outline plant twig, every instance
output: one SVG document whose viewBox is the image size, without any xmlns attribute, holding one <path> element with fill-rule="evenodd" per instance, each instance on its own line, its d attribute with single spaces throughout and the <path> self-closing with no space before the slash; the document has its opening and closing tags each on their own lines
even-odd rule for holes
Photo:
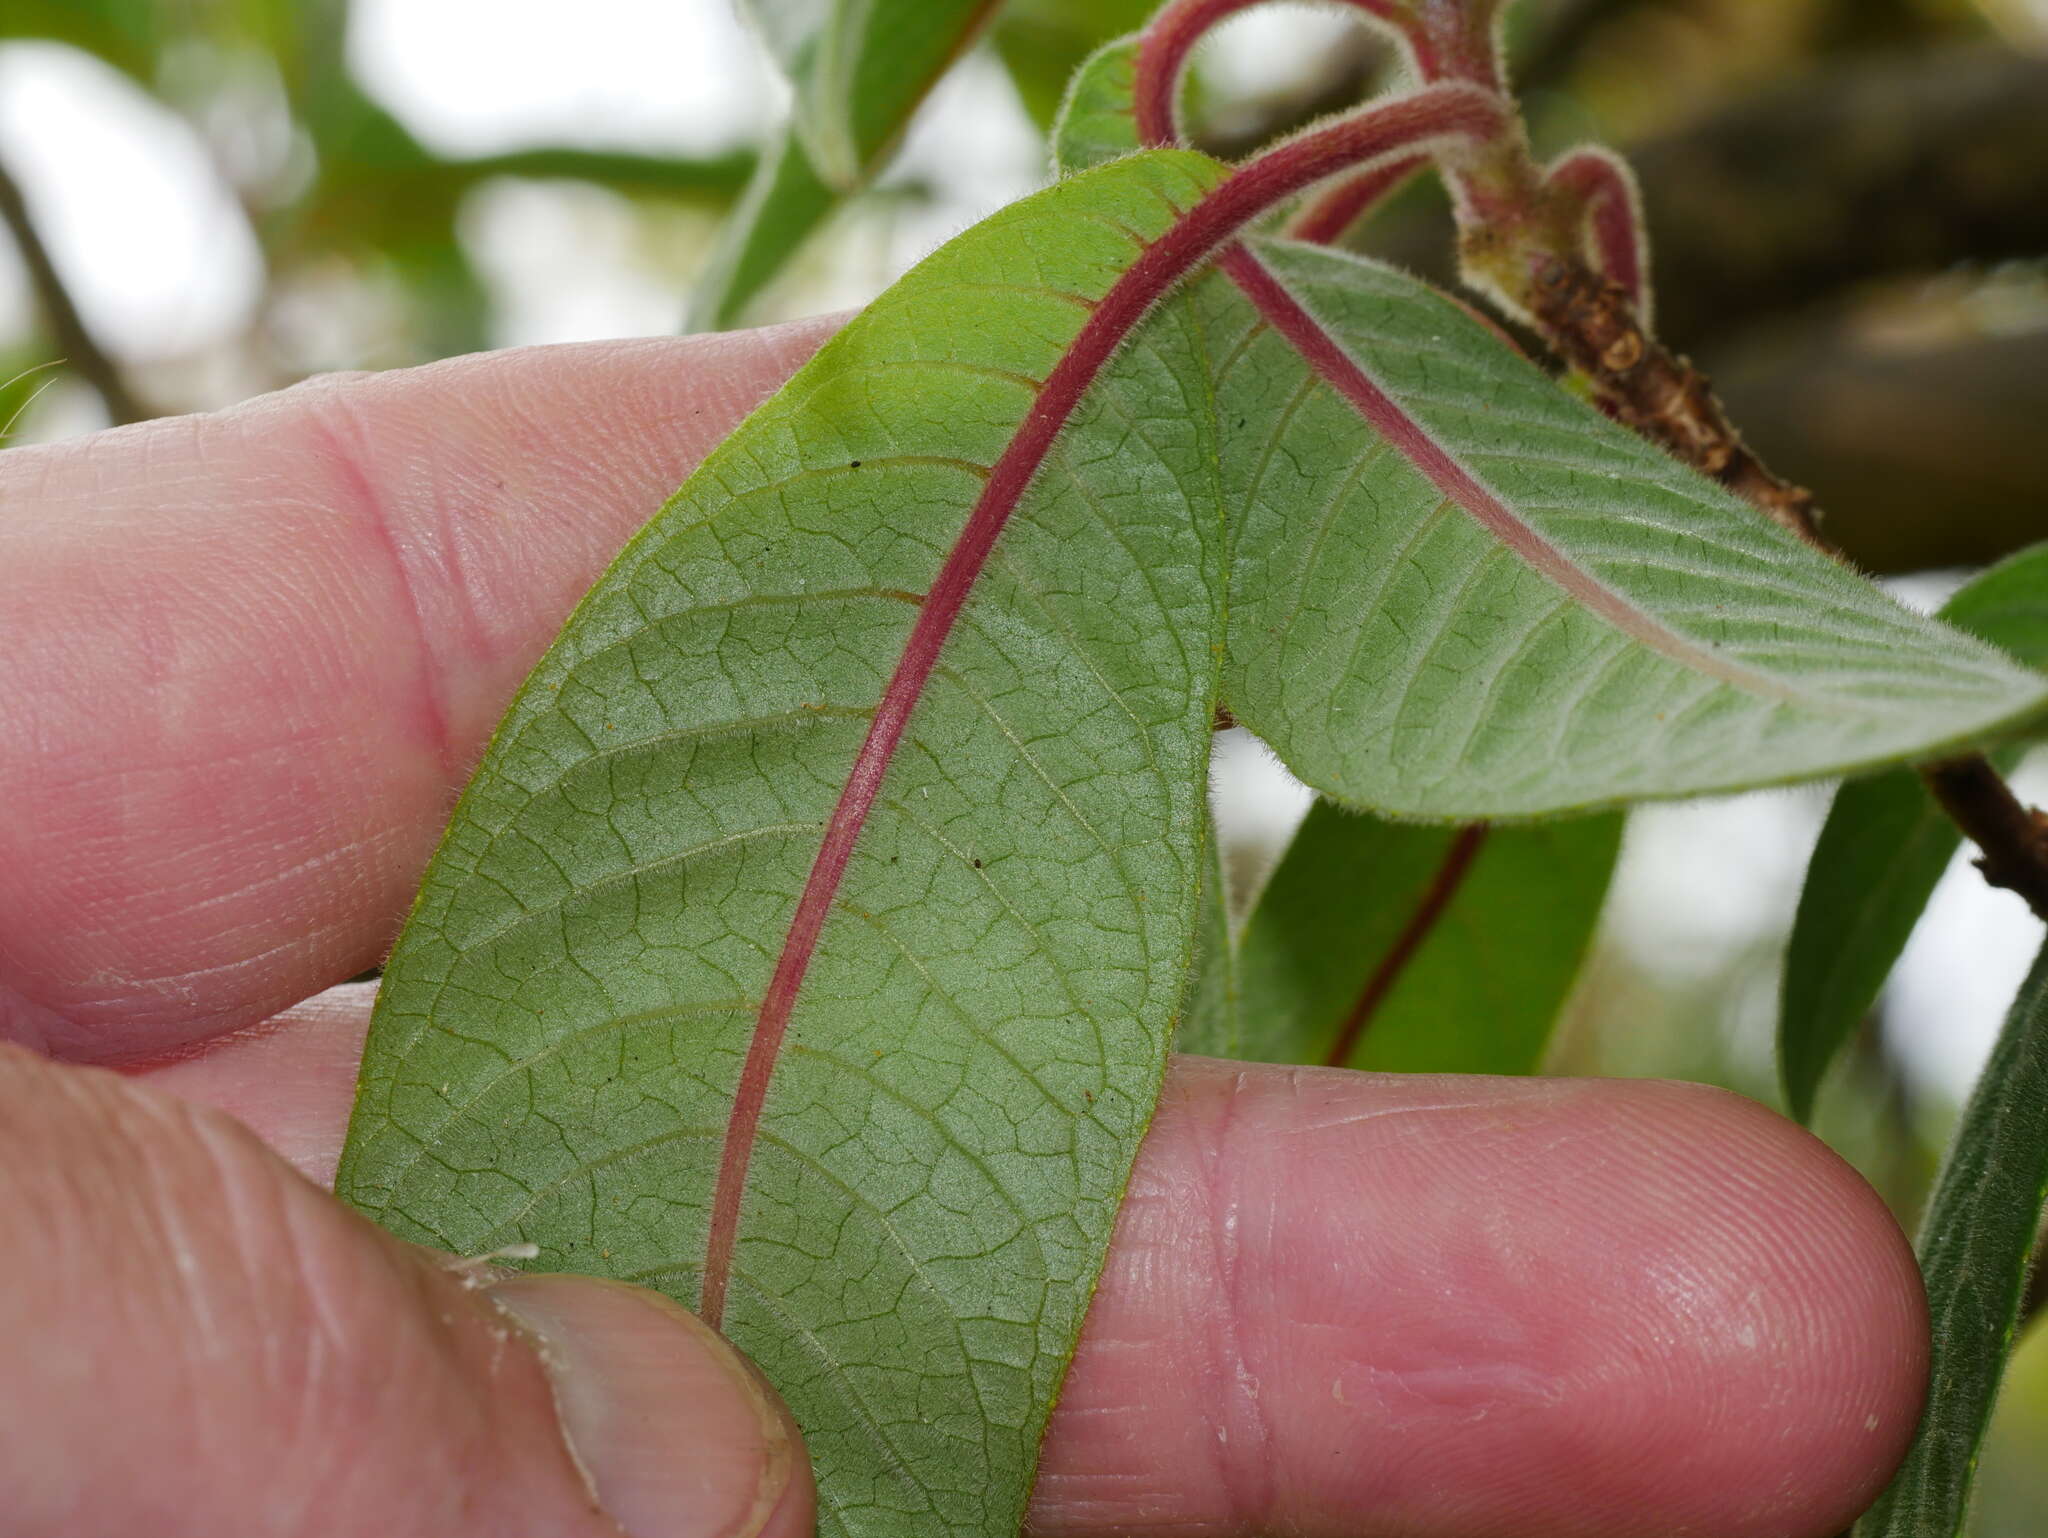
<svg viewBox="0 0 2048 1538">
<path fill-rule="evenodd" d="M 0 159 L 0 216 L 20 251 L 51 341 L 63 352 L 66 362 L 99 394 L 114 425 L 144 420 L 154 415 L 131 391 L 117 365 L 93 338 L 35 224 L 24 191 L 5 164 Z"/>
<path fill-rule="evenodd" d="M 1813 494 L 1774 475 L 1742 441 L 1702 372 L 1649 335 L 1621 283 L 1595 273 L 1577 256 L 1556 255 L 1538 269 L 1531 310 L 1541 332 L 1560 358 L 1586 377 L 1601 403 L 1621 422 L 1719 482 L 1809 543 L 1833 553 L 1819 538 Z"/>
<path fill-rule="evenodd" d="M 1922 766 L 1920 772 L 1927 788 L 1948 815 L 1983 852 L 1975 863 L 1989 884 L 2018 892 L 2038 916 L 2048 919 L 2048 813 L 2021 803 L 1997 770 L 1979 754 Z"/>
</svg>

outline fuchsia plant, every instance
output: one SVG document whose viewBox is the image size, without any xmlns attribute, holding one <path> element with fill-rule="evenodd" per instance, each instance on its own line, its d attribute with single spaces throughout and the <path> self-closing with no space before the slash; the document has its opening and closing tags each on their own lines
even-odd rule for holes
<svg viewBox="0 0 2048 1538">
<path fill-rule="evenodd" d="M 700 468 L 591 593 L 516 700 L 452 821 L 382 990 L 339 1189 L 403 1234 L 471 1254 L 533 1244 L 543 1263 L 660 1285 L 743 1344 L 804 1421 L 831 1533 L 1010 1534 L 1172 1048 L 1278 1060 L 1530 1072 L 1593 924 L 1625 804 L 1933 761 L 1930 781 L 2015 886 L 2048 893 L 2037 832 L 1978 749 L 2035 729 L 2048 709 L 2048 563 L 2027 557 L 1985 579 L 2004 607 L 1951 610 L 1959 629 L 1907 613 L 1813 544 L 1806 497 L 1756 463 L 1693 370 L 1654 342 L 1643 232 L 1628 172 L 1593 147 L 1538 167 L 1503 77 L 1497 0 L 1356 0 L 1404 48 L 1416 82 L 1228 168 L 1180 146 L 1176 101 L 1195 43 L 1251 0 L 1181 0 L 1082 67 L 1054 141 L 1062 179 L 944 246 L 856 319 Z M 1930 1227 L 1929 1280 L 2009 1324 L 2039 1198 L 2048 1061 L 2037 972 Z M 1227 921 L 1205 798 L 1211 728 L 1246 723 L 1324 799 L 1239 932 Z M 1431 168 L 1452 191 L 1466 280 L 1550 347 L 1605 415 L 1563 391 L 1462 303 L 1328 246 L 1402 180 Z M 1934 1427 L 1872 1531 L 1953 1531 L 1969 1479 L 1950 1454 L 1990 1404 L 2003 1341 L 1941 1340 Z M 1803 1111 L 1857 983 L 1788 1034 L 1788 1082 Z M 1450 915 L 1488 933 L 1486 965 L 1455 965 Z M 1825 956 L 1848 908 L 1822 895 L 1804 924 Z M 1904 937 L 1850 940 L 1877 980 Z M 1492 970 L 1504 986 L 1483 1008 L 1453 996 Z M 1914 813 L 1911 778 L 1866 782 Z M 962 38 L 987 9 L 936 6 Z M 791 34 L 793 60 L 832 50 Z"/>
</svg>

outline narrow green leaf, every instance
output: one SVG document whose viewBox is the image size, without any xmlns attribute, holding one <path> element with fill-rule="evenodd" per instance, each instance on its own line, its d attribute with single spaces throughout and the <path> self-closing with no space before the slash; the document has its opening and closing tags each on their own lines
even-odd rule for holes
<svg viewBox="0 0 2048 1538">
<path fill-rule="evenodd" d="M 1622 818 L 1615 815 L 1533 826 L 1466 829 L 1397 825 L 1321 802 L 1312 809 L 1243 929 L 1234 960 L 1235 1032 L 1228 1045 L 1182 1038 L 1183 1048 L 1273 1062 L 1338 1062 L 1370 1069 L 1517 1074 L 1535 1072 L 1595 927 L 1619 845 Z"/>
<path fill-rule="evenodd" d="M 959 53 L 971 43 L 996 10 L 1000 0 L 743 0 L 743 6 L 795 89 L 793 119 L 798 136 L 826 184 L 844 193 L 858 186 L 897 139 L 915 109 Z"/>
<path fill-rule="evenodd" d="M 1896 770 L 1845 784 L 1835 797 L 1808 869 L 1786 955 L 1778 1036 L 1778 1055 L 1788 1108 L 1801 1122 L 1810 1119 L 1821 1080 L 1834 1057 L 1868 1013 L 1961 840 L 1961 834 L 1911 771 Z M 2048 666 L 2048 546 L 2036 546 L 1988 570 L 1959 590 L 1940 613 L 1949 623 L 2005 650 L 2031 667 Z M 2009 771 L 2019 752 L 2000 754 L 2001 766 Z"/>
<path fill-rule="evenodd" d="M 2048 949 L 2043 950 L 2016 999 L 1989 1061 L 1963 1113 L 1939 1177 L 1917 1246 L 1933 1322 L 1933 1357 L 1928 1401 L 1913 1445 L 1891 1486 L 1856 1527 L 1857 1538 L 1951 1538 L 1963 1532 L 1978 1455 L 2015 1333 L 2027 1270 L 2048 1190 Z"/>
<path fill-rule="evenodd" d="M 1129 159 L 1007 209 L 935 254 L 849 326 L 703 465 L 593 591 L 521 692 L 460 806 L 385 975 L 338 1189 L 398 1233 L 468 1254 L 529 1240 L 546 1268 L 597 1272 L 659 1287 L 717 1320 L 775 1381 L 804 1427 L 828 1533 L 893 1538 L 1012 1538 L 1020 1521 L 1040 1438 L 1154 1102 L 1195 939 L 1205 784 L 1215 686 L 1220 538 L 1188 509 L 1213 489 L 1214 448 L 1201 413 L 1171 401 L 1193 349 L 1170 322 L 1124 347 L 1066 420 L 977 577 L 959 564 L 1063 358 L 1134 259 L 1222 176 L 1212 161 L 1178 151 Z M 879 723 L 901 706 L 896 747 L 875 753 Z"/>
<path fill-rule="evenodd" d="M 995 11 L 998 0 L 742 0 L 742 7 L 795 91 L 791 121 L 765 149 L 747 190 L 727 221 L 690 304 L 687 326 L 695 330 L 721 329 L 738 323 L 748 302 L 777 275 L 845 195 L 858 190 L 888 156 L 922 99 Z"/>
<path fill-rule="evenodd" d="M 693 292 L 685 329 L 700 331 L 725 329 L 737 323 L 749 303 L 784 267 L 835 206 L 836 196 L 819 178 L 802 146 L 786 128 L 778 139 L 764 150 L 744 193 L 720 228 L 716 245 Z"/>
</svg>

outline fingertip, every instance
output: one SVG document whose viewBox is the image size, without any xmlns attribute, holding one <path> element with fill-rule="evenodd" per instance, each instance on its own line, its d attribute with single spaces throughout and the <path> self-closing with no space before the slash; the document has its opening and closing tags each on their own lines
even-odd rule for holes
<svg viewBox="0 0 2048 1538">
<path fill-rule="evenodd" d="M 1182 1062 L 1149 1143 L 1048 1450 L 1039 1530 L 1167 1529 L 1256 1530 L 1262 1522 L 1332 1538 L 1372 1529 L 1449 1538 L 1699 1531 L 1742 1538 L 1833 1532 L 1876 1493 L 1911 1433 L 1925 1371 L 1925 1312 L 1910 1252 L 1876 1196 L 1817 1140 L 1737 1096 L 1681 1084 L 1403 1077 L 1188 1062 Z M 1175 1428 L 1147 1452 L 1146 1426 Z"/>
</svg>

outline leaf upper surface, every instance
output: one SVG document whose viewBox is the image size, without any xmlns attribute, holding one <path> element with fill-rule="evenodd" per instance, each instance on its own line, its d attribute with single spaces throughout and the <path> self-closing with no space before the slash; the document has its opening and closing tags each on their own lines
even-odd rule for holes
<svg viewBox="0 0 2048 1538">
<path fill-rule="evenodd" d="M 1131 160 L 1012 207 L 937 253 L 843 332 L 703 465 L 593 591 L 521 693 L 458 810 L 382 988 L 339 1189 L 399 1233 L 468 1254 L 530 1240 L 546 1267 L 612 1274 L 698 1304 L 728 1113 L 761 1002 L 833 806 L 928 587 L 1047 373 L 1130 260 L 1221 174 L 1202 157 L 1174 153 Z M 1171 327 L 1124 350 L 1063 431 L 970 594 L 886 773 L 801 986 L 752 1149 L 723 1325 L 772 1378 L 804 1426 L 830 1534 L 1014 1534 L 1042 1432 L 1152 1106 L 1195 934 L 1203 792 L 1214 693 L 1218 539 L 1188 514 L 1196 492 L 1213 500 L 1213 451 L 1198 404 L 1178 397 Z"/>
<path fill-rule="evenodd" d="M 1262 890 L 1232 953 L 1204 952 L 1219 968 L 1178 1043 L 1184 1050 L 1283 1063 L 1327 1063 L 1346 1035 L 1356 1042 L 1341 1058 L 1347 1066 L 1384 1071 L 1524 1074 L 1536 1071 L 1598 918 L 1619 846 L 1622 819 L 1615 814 L 1530 826 L 1474 830 L 1394 824 L 1318 802 Z"/>
</svg>

